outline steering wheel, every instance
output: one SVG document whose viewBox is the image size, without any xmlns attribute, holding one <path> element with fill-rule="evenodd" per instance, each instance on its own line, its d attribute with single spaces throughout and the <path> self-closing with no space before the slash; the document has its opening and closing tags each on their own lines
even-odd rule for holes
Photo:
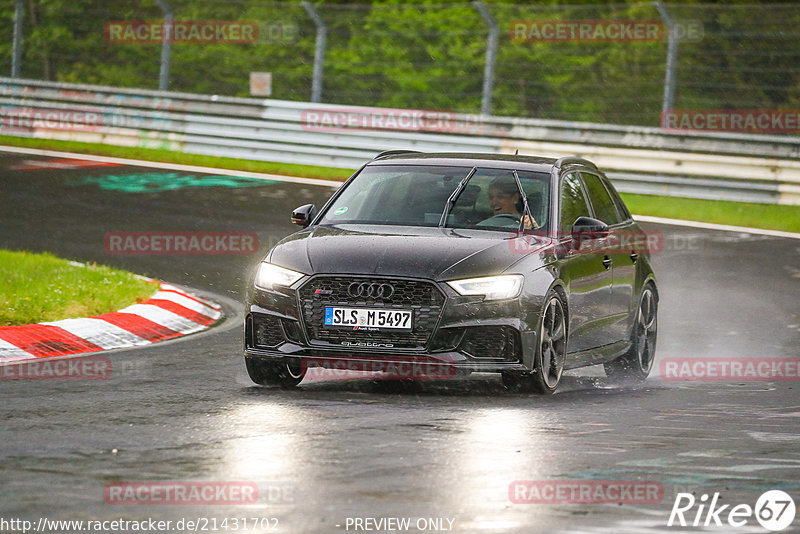
<svg viewBox="0 0 800 534">
<path fill-rule="evenodd" d="M 506 218 L 510 219 L 516 223 L 517 224 L 519 224 L 519 218 L 512 214 L 504 213 L 499 213 L 501 214 L 496 214 L 492 216 L 489 220 L 493 219 Z"/>
<path fill-rule="evenodd" d="M 512 214 L 504 213 L 499 213 L 501 214 L 496 214 L 478 223 L 478 226 L 495 226 L 511 228 L 513 223 L 514 227 L 518 226 L 520 221 L 517 217 Z"/>
</svg>

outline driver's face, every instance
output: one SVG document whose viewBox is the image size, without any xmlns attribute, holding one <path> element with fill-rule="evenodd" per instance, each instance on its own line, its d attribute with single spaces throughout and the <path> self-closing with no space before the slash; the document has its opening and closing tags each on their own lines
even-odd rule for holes
<svg viewBox="0 0 800 534">
<path fill-rule="evenodd" d="M 494 214 L 519 214 L 516 205 L 520 198 L 520 194 L 509 194 L 494 188 L 490 188 L 488 192 L 489 201 L 489 205 Z"/>
</svg>

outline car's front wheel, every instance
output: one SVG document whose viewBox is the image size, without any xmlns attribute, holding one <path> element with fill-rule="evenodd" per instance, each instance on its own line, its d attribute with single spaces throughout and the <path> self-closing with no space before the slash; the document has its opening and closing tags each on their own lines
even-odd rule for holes
<svg viewBox="0 0 800 534">
<path fill-rule="evenodd" d="M 631 335 L 631 348 L 622 356 L 603 365 L 608 377 L 615 379 L 644 380 L 650 373 L 655 356 L 657 333 L 657 307 L 658 301 L 657 294 L 652 284 L 647 284 L 643 290 Z"/>
<path fill-rule="evenodd" d="M 535 368 L 533 372 L 528 374 L 503 374 L 503 383 L 509 389 L 526 392 L 533 392 L 543 394 L 552 394 L 558 388 L 566 359 L 567 347 L 567 322 L 564 304 L 559 294 L 552 290 L 548 295 L 539 326 L 538 344 L 535 359 Z"/>
<path fill-rule="evenodd" d="M 296 361 L 282 361 L 276 362 L 267 360 L 263 360 L 249 357 L 245 357 L 246 368 L 249 376 L 254 383 L 267 386 L 268 385 L 290 388 L 294 387 L 302 381 L 305 375 L 305 367 Z"/>
</svg>

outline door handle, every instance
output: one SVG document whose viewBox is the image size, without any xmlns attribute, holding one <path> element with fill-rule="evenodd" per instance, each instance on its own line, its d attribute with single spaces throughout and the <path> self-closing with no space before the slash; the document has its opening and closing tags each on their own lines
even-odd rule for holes
<svg viewBox="0 0 800 534">
<path fill-rule="evenodd" d="M 606 270 L 609 269 L 612 263 L 612 262 L 608 255 L 606 255 L 603 260 L 602 262 Z"/>
<path fill-rule="evenodd" d="M 634 264 L 637 262 L 639 255 L 638 253 L 632 252 L 630 255 L 630 257 L 632 261 Z"/>
</svg>

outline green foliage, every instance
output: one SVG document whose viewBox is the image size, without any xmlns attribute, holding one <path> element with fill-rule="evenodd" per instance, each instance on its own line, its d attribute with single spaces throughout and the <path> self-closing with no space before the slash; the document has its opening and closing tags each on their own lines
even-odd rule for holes
<svg viewBox="0 0 800 534">
<path fill-rule="evenodd" d="M 394 0 L 376 0 L 370 4 L 355 4 L 345 1 L 314 4 L 328 26 L 322 101 L 341 104 L 448 110 L 472 113 L 480 112 L 488 27 L 472 4 L 415 0 L 414 5 Z M 513 21 L 584 20 L 661 20 L 654 3 L 628 0 L 611 4 L 573 0 L 567 5 L 554 0 L 514 4 L 486 1 L 499 27 L 499 40 L 493 97 L 493 114 L 499 115 L 657 126 L 660 120 L 667 47 L 667 42 L 516 42 L 511 37 Z M 680 2 L 664 4 L 675 20 L 702 24 L 702 39 L 683 39 L 679 45 L 676 109 L 789 108 L 800 103 L 800 71 L 795 68 L 800 54 L 800 4 L 760 5 L 744 0 L 725 3 Z M 243 44 L 172 44 L 170 90 L 248 97 L 250 72 L 272 72 L 273 98 L 306 101 L 310 98 L 316 27 L 299 2 L 276 3 L 253 0 L 170 0 L 176 20 L 255 21 L 262 29 L 258 42 Z M 128 87 L 157 88 L 161 54 L 160 44 L 115 44 L 107 42 L 103 30 L 108 22 L 164 19 L 156 0 L 25 0 L 23 72 L 24 77 Z M 10 70 L 13 2 L 0 4 L 0 28 L 9 38 L 0 45 L 0 68 Z"/>
<path fill-rule="evenodd" d="M 800 233 L 800 206 L 788 205 L 776 205 L 729 201 L 683 198 L 622 193 L 621 196 L 632 213 L 636 214 L 730 225 Z"/>
<path fill-rule="evenodd" d="M 0 326 L 20 325 L 71 318 L 94 316 L 115 311 L 149 298 L 157 289 L 156 285 L 138 278 L 127 272 L 96 265 L 77 265 L 49 254 L 36 254 L 28 252 L 0 250 Z"/>
<path fill-rule="evenodd" d="M 169 163 L 177 163 L 229 170 L 237 170 L 263 173 L 335 180 L 344 180 L 352 174 L 354 170 L 287 163 L 212 156 L 179 152 L 172 150 L 122 146 L 52 139 L 27 138 L 23 137 L 0 135 L 0 144 L 13 146 L 30 147 L 87 154 L 100 155 Z"/>
</svg>

